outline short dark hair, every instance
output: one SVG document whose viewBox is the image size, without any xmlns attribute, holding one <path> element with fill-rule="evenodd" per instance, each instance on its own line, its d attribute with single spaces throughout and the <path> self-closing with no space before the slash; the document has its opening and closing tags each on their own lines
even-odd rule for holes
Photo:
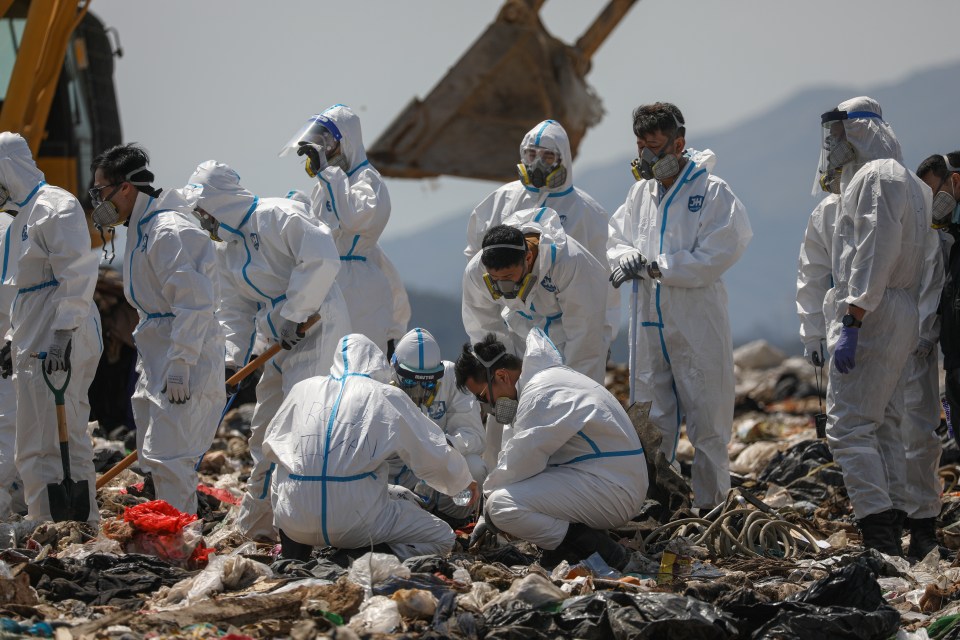
<svg viewBox="0 0 960 640">
<path fill-rule="evenodd" d="M 517 250 L 507 247 L 485 250 L 481 249 L 481 264 L 488 269 L 500 269 L 509 268 L 523 262 L 527 248 L 523 233 L 520 229 L 501 224 L 493 227 L 487 231 L 483 238 L 481 247 L 504 244 L 516 246 Z"/>
<path fill-rule="evenodd" d="M 633 112 L 633 130 L 636 137 L 641 138 L 650 133 L 661 132 L 668 136 L 678 135 L 685 136 L 685 121 L 680 109 L 671 103 L 658 102 L 651 104 L 638 106 Z"/>
<path fill-rule="evenodd" d="M 512 354 L 506 352 L 506 348 L 493 333 L 488 333 L 481 342 L 475 343 L 472 349 L 470 343 L 464 343 L 462 351 L 455 364 L 454 369 L 457 389 L 462 392 L 468 392 L 465 382 L 469 379 L 486 382 L 487 378 L 487 371 L 483 364 L 477 359 L 476 354 L 488 362 L 502 354 L 506 353 L 494 363 L 489 372 L 491 376 L 497 371 L 501 369 L 519 370 L 522 366 L 522 359 Z"/>
<path fill-rule="evenodd" d="M 149 163 L 149 157 L 147 151 L 135 142 L 126 144 L 117 145 L 98 154 L 91 163 L 91 172 L 95 173 L 98 168 L 112 184 L 117 184 L 127 180 L 135 180 L 139 182 L 152 183 L 154 179 L 154 174 L 146 168 Z M 139 191 L 155 197 L 160 191 L 150 186 L 134 185 Z M 130 175 L 130 173 L 141 167 L 142 170 Z"/>
<path fill-rule="evenodd" d="M 949 172 L 946 162 L 941 154 L 936 154 L 928 157 L 919 165 L 916 174 L 922 179 L 931 174 L 937 178 L 943 180 L 947 178 Z M 960 151 L 956 151 L 946 154 L 950 162 L 953 167 L 960 167 Z"/>
</svg>

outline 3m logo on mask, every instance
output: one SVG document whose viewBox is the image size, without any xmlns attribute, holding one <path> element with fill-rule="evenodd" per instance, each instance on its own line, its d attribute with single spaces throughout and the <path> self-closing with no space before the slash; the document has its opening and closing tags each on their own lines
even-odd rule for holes
<svg viewBox="0 0 960 640">
<path fill-rule="evenodd" d="M 446 413 L 446 405 L 445 401 L 440 401 L 430 405 L 427 409 L 428 415 L 432 420 L 437 420 L 443 417 Z"/>
<path fill-rule="evenodd" d="M 697 212 L 701 210 L 704 200 L 704 196 L 698 195 L 696 196 L 691 196 L 688 201 L 688 210 L 691 212 Z"/>
<path fill-rule="evenodd" d="M 552 282 L 552 280 L 548 274 L 541 281 L 541 286 L 546 290 L 552 293 L 556 293 L 557 288 Z"/>
<path fill-rule="evenodd" d="M 250 238 L 252 243 L 255 250 L 259 251 L 260 244 L 259 237 L 257 233 L 250 233 Z"/>
<path fill-rule="evenodd" d="M 333 210 L 331 202 L 328 199 L 325 204 L 325 207 L 328 212 L 333 212 Z"/>
<path fill-rule="evenodd" d="M 24 241 L 28 240 L 27 225 L 25 224 L 22 229 L 22 233 L 21 238 Z"/>
</svg>

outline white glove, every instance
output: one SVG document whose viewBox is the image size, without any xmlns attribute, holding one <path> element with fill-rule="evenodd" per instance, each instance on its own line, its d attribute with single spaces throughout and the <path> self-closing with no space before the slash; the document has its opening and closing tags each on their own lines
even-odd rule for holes
<svg viewBox="0 0 960 640">
<path fill-rule="evenodd" d="M 643 277 L 639 275 L 635 276 L 628 276 L 620 266 L 617 266 L 612 272 L 609 279 L 613 287 L 617 290 L 626 280 L 635 279 L 642 280 Z"/>
<path fill-rule="evenodd" d="M 645 276 L 645 270 L 646 260 L 639 250 L 632 250 L 619 258 L 619 267 L 627 278 L 635 278 Z"/>
<path fill-rule="evenodd" d="M 934 342 L 921 338 L 920 337 L 915 353 L 916 357 L 922 360 L 927 358 L 933 350 L 935 346 Z"/>
<path fill-rule="evenodd" d="M 182 404 L 190 399 L 189 384 L 189 375 L 190 367 L 182 359 L 177 359 L 170 362 L 167 367 L 164 377 L 165 382 L 162 392 L 167 394 L 168 400 L 174 404 Z"/>
<path fill-rule="evenodd" d="M 45 363 L 47 373 L 51 373 L 57 371 L 66 371 L 70 369 L 70 359 L 72 344 L 73 330 L 55 330 L 53 338 L 48 348 Z"/>
<path fill-rule="evenodd" d="M 819 367 L 823 366 L 825 362 L 825 354 L 826 352 L 825 341 L 822 337 L 821 339 L 808 341 L 804 347 L 804 358 L 814 366 Z"/>
<path fill-rule="evenodd" d="M 282 348 L 286 350 L 290 350 L 305 337 L 305 333 L 300 330 L 300 323 L 295 322 L 284 318 L 278 328 L 279 341 Z"/>
</svg>

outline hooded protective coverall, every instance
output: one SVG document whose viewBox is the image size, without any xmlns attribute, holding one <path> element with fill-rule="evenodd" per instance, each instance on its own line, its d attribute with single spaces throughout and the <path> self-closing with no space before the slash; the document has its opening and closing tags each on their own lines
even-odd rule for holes
<svg viewBox="0 0 960 640">
<path fill-rule="evenodd" d="M 525 135 L 520 150 L 533 146 L 549 149 L 559 154 L 566 169 L 566 179 L 558 186 L 537 188 L 517 180 L 501 186 L 476 206 L 469 217 L 465 253 L 469 261 L 480 250 L 483 238 L 487 231 L 518 211 L 546 206 L 557 212 L 564 232 L 578 242 L 605 266 L 609 216 L 602 206 L 583 190 L 574 186 L 571 148 L 567 134 L 559 122 L 547 120 L 538 124 Z M 611 344 L 617 335 L 620 323 L 620 295 L 618 290 L 608 286 L 607 295 L 606 341 Z"/>
<path fill-rule="evenodd" d="M 96 370 L 102 348 L 99 313 L 92 299 L 98 276 L 98 257 L 90 246 L 88 229 L 83 209 L 75 197 L 64 190 L 46 184 L 43 174 L 36 166 L 25 140 L 17 134 L 0 132 L 0 184 L 6 188 L 19 211 L 13 227 L 4 284 L 12 284 L 18 289 L 11 313 L 13 355 L 17 401 L 17 423 L 16 462 L 23 481 L 30 520 L 51 520 L 46 484 L 62 482 L 63 476 L 54 399 L 41 374 L 42 361 L 29 354 L 48 350 L 56 330 L 73 330 L 70 361 L 72 372 L 65 394 L 65 409 L 68 431 L 71 475 L 74 481 L 88 480 L 90 509 L 88 521 L 98 521 L 92 446 L 87 430 L 89 407 L 87 392 Z M 52 373 L 54 384 L 60 384 L 62 373 Z"/>
<path fill-rule="evenodd" d="M 219 236 L 225 240 L 218 247 L 221 268 L 222 298 L 217 317 L 225 330 L 227 366 L 242 366 L 249 359 L 257 331 L 272 342 L 279 341 L 278 328 L 283 319 L 301 323 L 317 313 L 321 318 L 292 350 L 283 350 L 267 363 L 256 390 L 257 404 L 252 420 L 249 444 L 254 463 L 237 523 L 249 537 L 274 537 L 268 492 L 271 464 L 262 457 L 261 448 L 265 428 L 296 381 L 323 374 L 340 338 L 350 332 L 349 315 L 335 278 L 341 264 L 329 230 L 310 216 L 302 204 L 283 198 L 258 198 L 240 185 L 238 175 L 226 165 L 210 161 L 201 164 L 190 180 L 189 188 L 200 189 L 198 205 L 220 221 Z"/>
<path fill-rule="evenodd" d="M 723 501 L 730 486 L 727 446 L 731 437 L 734 403 L 734 380 L 731 331 L 727 309 L 727 294 L 721 275 L 741 257 L 753 235 L 745 209 L 726 182 L 711 173 L 717 159 L 710 150 L 690 154 L 672 186 L 665 190 L 657 180 L 640 180 L 630 190 L 625 202 L 611 218 L 607 259 L 614 268 L 623 254 L 638 249 L 649 262 L 656 262 L 663 276 L 657 281 L 645 278 L 639 282 L 636 378 L 636 401 L 652 401 L 650 416 L 663 435 L 661 448 L 670 461 L 674 461 L 681 422 L 686 417 L 687 434 L 696 451 L 692 473 L 694 501 L 697 507 L 711 507 Z"/>
<path fill-rule="evenodd" d="M 264 455 L 277 466 L 272 482 L 272 496 L 276 526 L 297 543 L 313 545 L 330 545 L 343 548 L 362 548 L 386 542 L 401 559 L 415 555 L 444 554 L 451 550 L 455 537 L 449 526 L 411 501 L 388 497 L 389 459 L 398 455 L 414 472 L 443 494 L 454 495 L 471 485 L 470 473 L 463 457 L 448 445 L 440 428 L 419 412 L 402 391 L 385 383 L 393 374 L 381 350 L 365 336 L 353 333 L 341 339 L 329 376 L 311 378 L 295 385 L 267 430 L 263 446 Z"/>
<path fill-rule="evenodd" d="M 13 378 L 9 377 L 5 379 L 0 378 L 0 520 L 4 520 L 10 515 L 15 503 L 22 502 L 22 483 L 18 475 L 14 458 L 16 435 L 16 395 Z M 10 328 L 10 309 L 17 291 L 13 286 L 0 284 L 0 347 L 7 341 Z M 15 217 L 3 211 L 0 215 L 0 255 L 8 258 L 2 263 L 14 268 L 16 264 L 10 265 L 7 251 L 15 225 Z M 0 282 L 7 279 L 5 274 Z"/>
<path fill-rule="evenodd" d="M 508 299 L 504 297 L 494 300 L 483 278 L 486 269 L 481 262 L 482 253 L 474 256 L 467 265 L 463 279 L 462 313 L 464 326 L 471 342 L 480 342 L 487 333 L 494 333 L 510 352 L 517 356 L 523 353 L 528 332 L 535 327 L 542 329 L 560 350 L 567 365 L 600 383 L 604 382 L 607 347 L 604 329 L 605 318 L 596 311 L 605 308 L 608 285 L 607 269 L 578 242 L 566 234 L 555 211 L 547 207 L 519 211 L 506 218 L 503 223 L 527 233 L 539 233 L 539 249 L 531 271 L 535 282 L 525 300 L 520 298 Z"/>
<path fill-rule="evenodd" d="M 901 164 L 901 148 L 891 128 L 878 117 L 856 117 L 842 121 L 847 141 L 854 146 L 857 158 L 843 167 L 841 178 L 841 203 L 837 218 L 832 255 L 833 286 L 823 303 L 827 326 L 828 347 L 832 356 L 841 332 L 841 319 L 852 304 L 866 311 L 857 344 L 855 368 L 845 375 L 829 366 L 827 439 L 836 460 L 843 470 L 844 481 L 858 520 L 890 509 L 909 510 L 906 488 L 906 461 L 900 427 L 903 416 L 903 372 L 918 342 L 919 323 L 918 300 L 925 258 L 935 249 L 936 236 L 928 233 L 931 217 L 931 190 Z M 862 96 L 839 104 L 841 111 L 882 113 L 876 101 Z"/>
<path fill-rule="evenodd" d="M 487 468 L 482 458 L 486 442 L 484 428 L 475 398 L 469 393 L 460 392 L 456 387 L 455 380 L 454 363 L 443 360 L 444 374 L 438 383 L 435 396 L 431 404 L 420 408 L 444 433 L 451 444 L 466 460 L 473 479 L 482 485 L 487 474 Z M 391 460 L 390 482 L 413 490 L 420 479 L 406 464 L 398 460 Z M 439 495 L 436 506 L 437 511 L 454 518 L 464 518 L 474 511 L 474 506 L 456 506 L 448 495 Z"/>
<path fill-rule="evenodd" d="M 406 292 L 396 270 L 377 243 L 390 217 L 391 205 L 388 190 L 380 174 L 368 161 L 362 139 L 360 119 L 349 107 L 337 104 L 322 112 L 339 130 L 341 147 L 348 164 L 347 172 L 335 165 L 326 166 L 317 176 L 318 182 L 311 195 L 313 213 L 331 230 L 342 264 L 337 280 L 349 310 L 352 331 L 366 335 L 385 351 L 388 339 L 399 339 L 404 333 L 411 313 Z"/>
<path fill-rule="evenodd" d="M 143 193 L 138 194 L 129 222 L 123 266 L 124 291 L 127 301 L 137 310 L 140 320 L 133 334 L 138 353 L 137 370 L 139 375 L 132 401 L 141 461 L 151 472 L 158 497 L 185 513 L 195 513 L 197 506 L 195 465 L 214 439 L 223 405 L 224 338 L 214 313 L 220 300 L 219 279 L 216 251 L 208 233 L 198 226 L 191 211 L 193 207 L 178 190 L 168 190 L 155 198 Z M 174 360 L 183 360 L 189 367 L 190 399 L 183 404 L 171 403 L 164 392 L 166 366 Z"/>
<path fill-rule="evenodd" d="M 611 529 L 622 525 L 638 514 L 646 496 L 648 481 L 642 446 L 629 418 L 618 400 L 600 384 L 564 365 L 560 353 L 543 331 L 535 328 L 527 336 L 521 374 L 517 384 L 519 406 L 512 427 L 512 436 L 505 442 L 497 467 L 490 472 L 484 487 L 489 518 L 497 528 L 549 550 L 556 549 L 564 539 L 569 523 L 583 523 L 594 529 Z"/>
<path fill-rule="evenodd" d="M 909 498 L 906 510 L 910 518 L 926 518 L 938 515 L 940 510 L 940 487 L 937 473 L 942 446 L 935 432 L 940 416 L 936 350 L 932 349 L 930 354 L 924 358 L 911 354 L 905 374 L 905 409 L 902 435 L 908 462 L 906 491 Z M 820 349 L 821 342 L 826 342 L 825 312 L 833 314 L 833 308 L 825 309 L 824 302 L 828 291 L 833 287 L 832 256 L 834 233 L 840 202 L 839 195 L 830 194 L 820 202 L 811 214 L 800 252 L 797 287 L 797 308 L 800 321 L 800 333 L 807 354 Z M 939 331 L 937 310 L 943 279 L 942 255 L 938 247 L 925 259 L 920 307 L 920 337 L 935 344 Z"/>
</svg>

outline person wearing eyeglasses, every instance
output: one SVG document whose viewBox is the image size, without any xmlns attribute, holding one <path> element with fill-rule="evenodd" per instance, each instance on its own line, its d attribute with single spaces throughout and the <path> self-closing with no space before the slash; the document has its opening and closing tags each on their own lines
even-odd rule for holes
<svg viewBox="0 0 960 640">
<path fill-rule="evenodd" d="M 224 337 L 215 314 L 220 298 L 220 281 L 216 252 L 210 232 L 202 228 L 192 203 L 179 189 L 155 189 L 147 151 L 134 143 L 112 147 L 93 159 L 94 186 L 90 193 L 94 208 L 92 220 L 100 229 L 128 224 L 122 266 L 125 297 L 140 317 L 133 335 L 137 350 L 138 378 L 132 400 L 140 464 L 151 473 L 158 497 L 184 513 L 197 513 L 197 460 L 207 451 L 215 435 L 223 405 L 224 369 L 223 365 Z"/>
<path fill-rule="evenodd" d="M 263 456 L 275 465 L 270 491 L 275 525 L 280 533 L 283 557 L 307 560 L 314 545 L 360 550 L 385 543 L 401 560 L 416 555 L 447 554 L 453 547 L 456 538 L 450 526 L 409 499 L 395 498 L 390 489 L 390 460 L 397 456 L 418 476 L 444 494 L 454 496 L 469 489 L 469 504 L 475 504 L 480 494 L 462 455 L 447 442 L 443 431 L 411 403 L 409 397 L 392 383 L 395 375 L 379 347 L 363 334 L 348 334 L 339 341 L 327 376 L 314 376 L 294 384 L 263 437 Z"/>
<path fill-rule="evenodd" d="M 458 389 L 455 383 L 454 363 L 441 359 L 440 348 L 432 334 L 425 329 L 415 328 L 401 338 L 391 359 L 394 370 L 394 382 L 428 418 L 443 430 L 449 443 L 465 458 L 473 478 L 481 488 L 487 474 L 487 468 L 482 459 L 485 445 L 485 435 L 478 405 L 473 396 Z M 429 510 L 456 522 L 468 518 L 473 509 L 470 505 L 457 505 L 450 496 L 431 490 L 428 495 L 420 495 Z M 391 465 L 391 483 L 415 490 L 420 478 L 397 458 Z"/>
<path fill-rule="evenodd" d="M 551 555 L 558 560 L 569 553 L 577 561 L 597 551 L 610 566 L 621 570 L 628 561 L 628 551 L 605 532 L 623 525 L 638 514 L 647 494 L 648 479 L 641 442 L 621 403 L 601 384 L 565 365 L 559 349 L 543 331 L 535 327 L 528 334 L 522 359 L 512 354 L 492 333 L 473 345 L 465 344 L 455 366 L 457 387 L 471 393 L 501 420 L 513 424 L 498 461 L 484 483 L 485 506 L 483 522 L 478 528 L 490 527 L 556 553 Z"/>
<path fill-rule="evenodd" d="M 1 132 L 0 137 L 0 209 L 10 204 L 17 209 L 1 265 L 3 282 L 18 289 L 11 311 L 11 344 L 17 402 L 16 464 L 23 480 L 29 520 L 51 520 L 47 485 L 61 483 L 63 476 L 55 404 L 41 373 L 70 372 L 71 379 L 64 393 L 72 480 L 89 482 L 89 522 L 100 521 L 96 500 L 92 444 L 86 429 L 90 409 L 87 396 L 102 350 L 100 316 L 92 297 L 98 280 L 98 255 L 91 249 L 85 213 L 76 197 L 64 190 L 48 184 L 35 162 L 26 140 L 17 133 Z M 43 361 L 31 355 L 39 352 L 47 353 Z"/>
<path fill-rule="evenodd" d="M 743 255 L 753 235 L 746 209 L 728 184 L 712 172 L 717 161 L 714 152 L 686 149 L 686 128 L 683 114 L 673 103 L 659 102 L 638 107 L 633 113 L 633 131 L 639 153 L 630 170 L 637 181 L 630 189 L 624 203 L 611 217 L 607 253 L 614 288 L 632 279 L 638 280 L 636 360 L 629 365 L 636 384 L 636 402 L 652 401 L 650 417 L 663 435 L 661 449 L 669 461 L 674 463 L 682 424 L 696 452 L 692 467 L 692 485 L 695 507 L 706 512 L 725 500 L 730 487 L 728 445 L 731 437 L 735 402 L 733 348 L 724 275 Z"/>
</svg>

